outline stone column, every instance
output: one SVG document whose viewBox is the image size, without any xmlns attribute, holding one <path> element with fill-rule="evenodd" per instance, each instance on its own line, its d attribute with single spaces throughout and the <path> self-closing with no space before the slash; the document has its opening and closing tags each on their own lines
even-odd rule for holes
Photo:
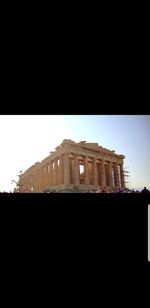
<svg viewBox="0 0 150 308">
<path fill-rule="evenodd" d="M 108 165 L 109 167 L 108 171 L 109 183 L 109 187 L 112 187 L 112 164 L 110 161 Z"/>
<path fill-rule="evenodd" d="M 61 184 L 60 183 L 60 157 L 58 157 L 57 160 L 57 185 Z M 59 165 L 58 163 L 59 160 Z"/>
<path fill-rule="evenodd" d="M 55 181 L 54 172 L 54 166 L 55 164 L 53 159 L 52 162 L 52 186 L 54 186 L 54 179 Z"/>
<path fill-rule="evenodd" d="M 39 169 L 37 167 L 36 174 L 36 181 L 37 189 L 37 193 L 39 190 Z"/>
<path fill-rule="evenodd" d="M 58 184 L 58 158 L 55 158 L 54 163 L 54 185 L 57 186 Z"/>
<path fill-rule="evenodd" d="M 120 173 L 121 183 L 121 187 L 125 187 L 124 174 L 123 168 L 123 164 L 121 164 L 120 167 Z"/>
<path fill-rule="evenodd" d="M 105 187 L 106 185 L 106 178 L 105 169 L 104 160 L 102 160 L 101 169 L 101 175 L 102 183 L 102 187 Z"/>
<path fill-rule="evenodd" d="M 39 180 L 40 184 L 40 190 L 42 193 L 43 189 L 43 165 L 41 162 L 40 173 L 40 182 Z"/>
<path fill-rule="evenodd" d="M 101 173 L 100 166 L 100 161 L 97 165 L 98 168 L 97 169 L 98 183 L 98 185 L 101 185 L 101 178 L 100 171 Z"/>
<path fill-rule="evenodd" d="M 75 178 L 75 185 L 79 185 L 79 167 L 78 156 L 76 153 L 74 156 L 74 164 Z"/>
<path fill-rule="evenodd" d="M 50 161 L 49 166 L 50 164 L 50 168 L 49 179 L 49 185 L 52 186 L 53 184 L 52 175 L 53 177 L 53 161 Z"/>
<path fill-rule="evenodd" d="M 84 168 L 85 180 L 85 184 L 88 185 L 89 185 L 89 179 L 88 166 L 88 158 L 89 157 L 85 156 L 84 163 Z"/>
<path fill-rule="evenodd" d="M 33 178 L 34 190 L 36 193 L 37 189 L 37 172 L 35 170 L 33 173 Z"/>
<path fill-rule="evenodd" d="M 42 168 L 40 164 L 39 171 L 39 191 L 40 193 L 42 189 L 41 188 L 41 176 Z"/>
<path fill-rule="evenodd" d="M 49 178 L 48 169 L 48 162 L 46 165 L 45 179 L 45 186 L 47 187 L 49 182 Z"/>
<path fill-rule="evenodd" d="M 118 168 L 118 164 L 116 163 L 114 168 L 114 172 L 115 184 L 116 187 L 120 187 L 119 178 Z"/>
<path fill-rule="evenodd" d="M 66 153 L 64 155 L 64 183 L 65 185 L 69 185 L 70 183 L 70 172 L 69 159 L 69 155 L 70 154 Z"/>
<path fill-rule="evenodd" d="M 64 184 L 64 155 L 61 155 L 60 166 L 61 164 L 61 184 Z"/>
<path fill-rule="evenodd" d="M 96 158 L 94 158 L 94 169 L 93 167 L 94 171 L 94 185 L 98 185 L 98 180 L 97 167 Z"/>
<path fill-rule="evenodd" d="M 64 184 L 63 183 L 63 159 L 61 155 L 59 158 L 58 174 L 58 185 Z"/>
</svg>

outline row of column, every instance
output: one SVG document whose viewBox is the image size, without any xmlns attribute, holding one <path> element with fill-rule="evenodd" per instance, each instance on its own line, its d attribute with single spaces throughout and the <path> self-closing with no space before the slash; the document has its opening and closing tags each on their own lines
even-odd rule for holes
<svg viewBox="0 0 150 308">
<path fill-rule="evenodd" d="M 48 173 L 45 184 L 48 184 L 45 186 L 57 186 L 64 183 L 64 171 L 65 157 L 61 156 L 62 157 L 56 158 L 52 161 L 51 160 L 47 166 L 48 169 L 49 167 Z M 58 163 L 59 161 L 59 165 Z"/>
<path fill-rule="evenodd" d="M 108 172 L 106 175 L 106 170 L 104 160 L 101 160 L 98 165 L 96 159 L 97 158 L 93 158 L 93 178 L 94 176 L 93 184 L 96 185 L 100 185 L 105 186 L 107 185 L 111 187 L 113 186 L 120 187 L 120 186 L 124 187 L 124 181 L 123 166 L 122 164 L 118 165 L 117 162 L 114 166 L 111 162 L 108 162 Z M 74 155 L 74 159 L 75 179 L 75 184 L 78 185 L 80 184 L 80 179 L 79 166 L 78 155 Z M 84 184 L 89 185 L 89 173 L 88 166 L 89 168 L 88 161 L 88 156 L 84 156 Z M 69 156 L 66 155 L 65 162 L 64 166 L 66 166 L 65 170 L 66 172 L 64 176 L 64 183 L 66 184 L 70 184 L 68 177 L 69 173 L 70 175 L 69 168 Z M 99 180 L 100 177 L 100 182 Z"/>
<path fill-rule="evenodd" d="M 79 167 L 80 169 L 79 163 L 78 154 L 74 154 L 74 161 L 73 168 L 70 162 L 69 154 L 67 153 L 66 153 L 60 157 L 55 159 L 55 160 L 50 162 L 49 167 L 50 165 L 48 181 L 49 186 L 56 186 L 62 184 L 68 185 L 71 184 L 79 185 L 80 183 L 80 174 Z M 104 160 L 101 160 L 98 164 L 95 157 L 94 159 L 93 157 L 93 185 L 100 185 L 105 186 L 107 185 L 111 187 L 114 186 L 118 187 L 120 186 L 124 187 L 124 181 L 123 166 L 121 163 L 120 165 L 116 164 L 115 165 L 110 162 L 108 162 L 108 164 L 107 171 L 105 165 Z M 90 183 L 89 164 L 88 160 L 88 156 L 84 156 L 84 184 L 89 185 Z M 72 171 L 73 175 L 73 181 L 71 181 L 71 171 Z M 119 168 L 121 170 L 118 170 L 118 166 Z M 58 159 L 59 161 L 59 166 L 58 163 Z M 70 170 L 71 168 L 74 170 Z"/>
<path fill-rule="evenodd" d="M 31 187 L 33 182 L 33 191 L 40 191 L 52 186 L 57 186 L 63 184 L 67 186 L 70 184 L 80 185 L 81 178 L 80 169 L 81 162 L 79 160 L 79 155 L 74 153 L 72 158 L 70 158 L 68 153 L 65 153 L 51 161 L 46 165 L 39 168 L 35 175 L 32 179 L 32 183 L 30 183 Z M 109 162 L 107 166 L 105 165 L 104 160 L 99 160 L 99 164 L 96 159 L 97 158 L 93 158 L 93 160 L 90 164 L 88 156 L 84 156 L 82 163 L 84 166 L 84 185 L 100 185 L 104 187 L 106 186 L 113 187 L 120 187 L 120 186 L 124 187 L 124 181 L 123 166 L 121 163 L 120 165 Z M 30 182 L 27 180 L 28 184 Z"/>
</svg>

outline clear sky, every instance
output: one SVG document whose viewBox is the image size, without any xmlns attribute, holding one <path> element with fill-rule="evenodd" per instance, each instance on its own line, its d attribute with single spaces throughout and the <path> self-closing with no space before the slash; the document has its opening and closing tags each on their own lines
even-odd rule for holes
<svg viewBox="0 0 150 308">
<path fill-rule="evenodd" d="M 11 183 L 12 180 L 18 180 L 17 176 L 20 170 L 24 171 L 37 161 L 40 161 L 50 154 L 48 153 L 53 150 L 65 139 L 71 139 L 76 142 L 82 141 L 92 142 L 96 142 L 100 145 L 116 152 L 116 153 L 125 155 L 125 160 L 124 165 L 130 172 L 130 188 L 143 188 L 145 185 L 150 191 L 150 115 L 136 115 L 73 115 L 18 115 L 0 115 L 0 191 L 12 191 L 14 187 Z"/>
</svg>

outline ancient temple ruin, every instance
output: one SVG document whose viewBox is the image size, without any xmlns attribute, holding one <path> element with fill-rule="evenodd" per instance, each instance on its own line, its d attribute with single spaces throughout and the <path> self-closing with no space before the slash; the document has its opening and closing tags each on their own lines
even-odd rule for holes
<svg viewBox="0 0 150 308">
<path fill-rule="evenodd" d="M 65 191 L 94 191 L 101 187 L 107 189 L 112 189 L 123 188 L 125 187 L 123 167 L 123 161 L 126 156 L 116 154 L 115 151 L 109 150 L 98 145 L 98 143 L 90 143 L 83 141 L 77 143 L 69 139 L 65 139 L 55 150 L 54 152 L 50 152 L 50 155 L 40 162 L 36 163 L 23 173 L 20 177 L 18 184 L 19 192 L 39 192 L 54 191 L 58 192 Z"/>
</svg>

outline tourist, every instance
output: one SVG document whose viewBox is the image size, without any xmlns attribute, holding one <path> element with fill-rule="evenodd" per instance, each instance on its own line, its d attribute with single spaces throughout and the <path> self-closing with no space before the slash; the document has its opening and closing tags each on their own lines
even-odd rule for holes
<svg viewBox="0 0 150 308">
<path fill-rule="evenodd" d="M 145 186 L 144 189 L 140 192 L 143 193 L 149 193 L 149 191 Z"/>
</svg>

